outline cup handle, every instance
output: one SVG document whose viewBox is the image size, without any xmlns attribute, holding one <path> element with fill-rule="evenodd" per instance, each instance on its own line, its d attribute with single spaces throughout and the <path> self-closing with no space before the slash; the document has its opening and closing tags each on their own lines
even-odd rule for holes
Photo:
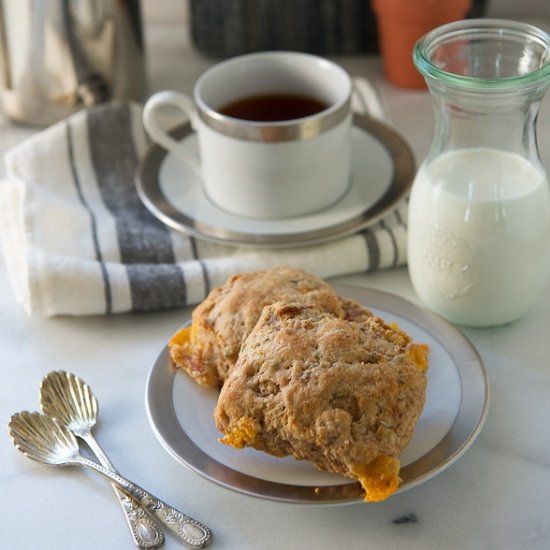
<svg viewBox="0 0 550 550">
<path fill-rule="evenodd" d="M 166 150 L 182 158 L 196 171 L 201 174 L 199 160 L 183 148 L 180 143 L 170 136 L 168 132 L 162 128 L 158 121 L 158 112 L 161 107 L 167 105 L 175 107 L 183 112 L 189 119 L 192 128 L 195 130 L 196 112 L 192 99 L 185 95 L 174 91 L 167 90 L 156 93 L 148 99 L 144 106 L 142 118 L 145 129 L 153 141 L 158 144 Z"/>
</svg>

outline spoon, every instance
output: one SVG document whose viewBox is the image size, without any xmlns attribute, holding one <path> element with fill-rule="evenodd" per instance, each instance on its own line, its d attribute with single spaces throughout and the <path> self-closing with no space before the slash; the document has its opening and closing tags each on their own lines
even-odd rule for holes
<svg viewBox="0 0 550 550">
<path fill-rule="evenodd" d="M 44 464 L 56 466 L 76 465 L 85 466 L 107 478 L 133 497 L 165 525 L 183 542 L 191 548 L 203 548 L 211 542 L 212 535 L 210 529 L 204 525 L 164 503 L 134 483 L 80 454 L 78 442 L 74 434 L 55 419 L 36 412 L 23 411 L 12 416 L 8 426 L 11 437 L 16 448 L 29 458 Z"/>
<path fill-rule="evenodd" d="M 47 415 L 57 419 L 63 425 L 86 442 L 99 461 L 101 465 L 115 473 L 118 473 L 98 444 L 91 431 L 97 420 L 98 408 L 97 400 L 88 385 L 82 380 L 73 374 L 62 371 L 50 372 L 42 381 L 40 389 L 40 398 L 42 411 Z M 112 483 L 114 489 L 125 516 L 136 546 L 141 549 L 159 548 L 164 543 L 164 536 L 161 530 L 140 505 L 126 493 Z"/>
</svg>

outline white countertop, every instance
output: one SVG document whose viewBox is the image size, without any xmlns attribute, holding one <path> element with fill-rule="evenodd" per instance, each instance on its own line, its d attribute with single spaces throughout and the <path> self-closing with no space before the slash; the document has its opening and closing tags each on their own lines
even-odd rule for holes
<svg viewBox="0 0 550 550">
<path fill-rule="evenodd" d="M 244 496 L 220 487 L 181 466 L 164 450 L 148 424 L 144 402 L 145 381 L 150 367 L 169 335 L 189 316 L 189 310 L 109 317 L 30 319 L 15 301 L 2 259 L 0 263 L 0 373 L 0 424 L 5 427 L 12 412 L 38 409 L 38 387 L 44 374 L 61 368 L 79 375 L 91 386 L 100 402 L 100 422 L 94 433 L 121 472 L 169 503 L 210 525 L 216 536 L 212 549 L 302 549 L 365 548 L 421 550 L 438 549 L 550 549 L 550 366 L 548 340 L 550 324 L 550 286 L 525 318 L 509 325 L 486 329 L 463 329 L 481 355 L 489 375 L 493 395 L 488 420 L 477 441 L 459 461 L 438 476 L 382 503 L 324 507 L 282 504 Z M 0 547 L 12 550 L 85 550 L 134 548 L 122 515 L 109 484 L 77 468 L 60 470 L 39 465 L 17 453 L 5 431 L 0 440 Z M 369 77 L 385 97 L 393 121 L 421 160 L 431 139 L 431 101 L 427 92 L 398 90 L 384 82 L 377 58 L 356 57 L 337 59 L 353 74 Z M 214 61 L 190 51 L 185 34 L 177 27 L 148 29 L 150 91 L 167 88 L 189 91 L 196 77 Z M 405 268 L 337 279 L 342 282 L 389 291 L 417 302 Z M 550 98 L 548 93 L 539 120 L 540 150 L 546 166 L 550 169 Z M 0 148 L 2 152 L 34 131 L 0 119 Z M 165 549 L 183 547 L 168 534 Z M 399 524 L 394 520 L 411 515 L 417 520 Z"/>
</svg>

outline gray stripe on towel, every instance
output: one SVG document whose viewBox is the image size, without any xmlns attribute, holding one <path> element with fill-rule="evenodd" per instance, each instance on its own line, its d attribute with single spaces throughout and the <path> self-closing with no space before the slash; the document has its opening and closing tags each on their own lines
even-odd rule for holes
<svg viewBox="0 0 550 550">
<path fill-rule="evenodd" d="M 134 183 L 138 160 L 132 136 L 131 121 L 129 105 L 120 103 L 110 103 L 90 110 L 88 116 L 88 125 L 90 153 L 99 189 L 104 203 L 115 219 L 121 261 L 126 265 L 132 301 L 132 310 L 141 311 L 179 306 L 186 303 L 186 287 L 183 271 L 176 265 L 170 236 L 167 228 L 148 211 L 138 197 Z"/>
<path fill-rule="evenodd" d="M 206 265 L 204 261 L 200 259 L 196 239 L 193 237 L 189 237 L 190 239 L 192 253 L 195 260 L 198 261 L 201 268 L 203 279 L 205 291 L 205 296 L 209 294 L 211 290 L 211 286 L 210 277 Z"/>
<path fill-rule="evenodd" d="M 393 259 L 391 267 L 395 267 L 397 265 L 399 257 L 399 252 L 395 236 L 391 228 L 388 227 L 384 220 L 380 220 L 380 227 L 384 229 L 389 235 L 393 250 Z"/>
<path fill-rule="evenodd" d="M 69 163 L 74 185 L 76 189 L 79 201 L 87 211 L 90 218 L 90 226 L 93 245 L 96 258 L 99 264 L 102 278 L 104 284 L 105 304 L 105 314 L 112 314 L 112 301 L 111 286 L 108 273 L 105 265 L 99 243 L 97 231 L 97 221 L 94 213 L 87 202 L 83 194 L 80 179 L 75 161 L 74 154 L 73 135 L 70 123 L 66 123 L 67 146 Z"/>
<path fill-rule="evenodd" d="M 171 308 L 177 306 L 184 306 L 186 297 L 182 290 L 182 284 L 183 276 L 181 271 L 176 265 L 166 264 L 160 264 L 153 266 L 145 264 L 128 264 L 126 268 L 131 285 L 132 301 L 132 311 L 148 311 Z"/>
<path fill-rule="evenodd" d="M 375 270 L 379 267 L 380 261 L 380 252 L 379 245 L 374 232 L 369 229 L 363 230 L 363 232 L 369 260 L 368 263 L 367 271 L 371 271 Z"/>
</svg>

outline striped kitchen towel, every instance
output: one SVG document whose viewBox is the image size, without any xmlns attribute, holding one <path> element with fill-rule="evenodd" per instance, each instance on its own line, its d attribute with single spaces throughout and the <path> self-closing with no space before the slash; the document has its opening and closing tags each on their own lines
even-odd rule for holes
<svg viewBox="0 0 550 550">
<path fill-rule="evenodd" d="M 325 278 L 401 265 L 406 261 L 406 202 L 401 203 L 393 213 L 371 228 L 333 242 L 300 248 L 270 250 L 228 246 L 207 242 L 173 231 L 159 221 L 143 206 L 136 192 L 134 179 L 139 162 L 148 145 L 141 122 L 141 106 L 124 103 L 110 103 L 80 112 L 27 139 L 6 154 L 7 179 L 0 183 L 0 238 L 11 283 L 18 300 L 29 314 L 38 316 L 107 314 L 132 311 L 148 311 L 197 304 L 214 287 L 236 272 L 260 269 L 278 265 L 290 265 L 304 269 Z"/>
</svg>

